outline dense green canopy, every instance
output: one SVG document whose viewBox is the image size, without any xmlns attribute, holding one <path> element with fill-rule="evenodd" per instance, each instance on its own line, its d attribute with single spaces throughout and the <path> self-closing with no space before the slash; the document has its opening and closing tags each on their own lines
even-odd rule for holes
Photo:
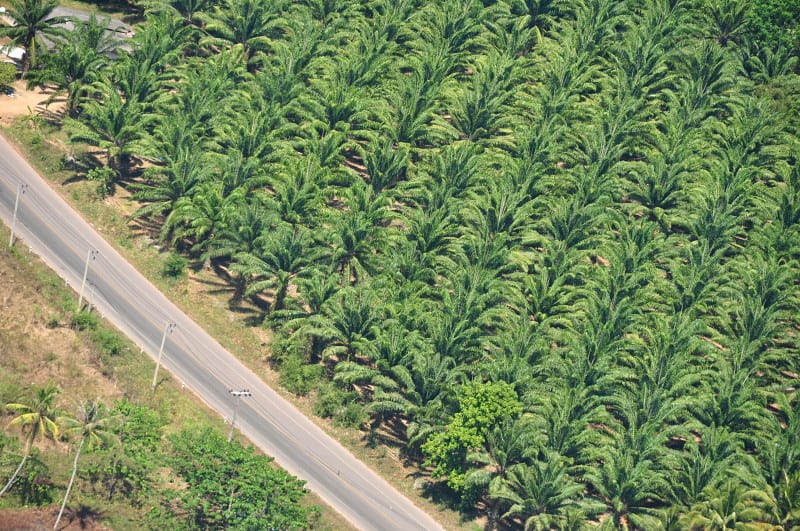
<svg viewBox="0 0 800 531">
<path fill-rule="evenodd" d="M 462 508 L 529 529 L 572 528 L 601 520 L 604 526 L 649 529 L 800 525 L 800 403 L 795 390 L 800 372 L 798 290 L 800 247 L 800 86 L 796 72 L 796 20 L 777 25 L 786 35 L 764 36 L 766 2 L 738 0 L 437 0 L 213 1 L 146 4 L 149 15 L 126 51 L 78 95 L 76 137 L 107 149 L 110 166 L 144 205 L 137 214 L 157 223 L 163 241 L 199 261 L 210 259 L 229 283 L 234 302 L 246 296 L 262 304 L 264 324 L 273 330 L 272 355 L 283 368 L 282 381 L 298 392 L 318 387 L 319 411 L 344 423 L 369 427 L 373 438 L 393 436 L 420 467 L 433 466 Z M 474 397 L 485 395 L 509 407 L 503 408 L 474 407 Z M 449 444 L 464 458 L 454 465 L 442 451 Z M 327 376 L 332 382 L 310 387 L 308 381 Z"/>
</svg>

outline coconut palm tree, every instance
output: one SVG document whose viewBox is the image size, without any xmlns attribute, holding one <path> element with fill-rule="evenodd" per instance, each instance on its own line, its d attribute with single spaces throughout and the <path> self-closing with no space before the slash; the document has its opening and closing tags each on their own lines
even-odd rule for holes
<svg viewBox="0 0 800 531">
<path fill-rule="evenodd" d="M 76 418 L 67 418 L 62 421 L 63 430 L 65 434 L 78 437 L 78 442 L 71 477 L 53 529 L 57 529 L 76 477 L 81 452 L 85 447 L 89 449 L 109 444 L 114 440 L 113 428 L 122 420 L 120 416 L 111 414 L 103 403 L 98 400 L 82 402 L 79 406 Z"/>
<path fill-rule="evenodd" d="M 64 30 L 57 26 L 68 21 L 68 17 L 51 15 L 60 3 L 56 0 L 9 0 L 10 8 L 6 9 L 6 14 L 14 23 L 9 26 L 0 26 L 0 37 L 9 37 L 14 44 L 21 45 L 25 48 L 26 53 L 23 59 L 23 78 L 31 68 L 37 66 L 38 53 L 37 48 L 44 45 L 44 37 L 51 38 L 62 34 Z"/>
<path fill-rule="evenodd" d="M 8 425 L 13 426 L 19 426 L 23 432 L 27 429 L 22 459 L 12 476 L 0 492 L 0 497 L 10 489 L 29 457 L 33 444 L 38 437 L 50 437 L 54 439 L 58 437 L 59 431 L 58 423 L 61 419 L 60 412 L 56 407 L 56 399 L 61 389 L 52 381 L 43 386 L 34 388 L 29 398 L 23 402 L 19 402 L 7 404 L 6 408 L 17 414 Z"/>
</svg>

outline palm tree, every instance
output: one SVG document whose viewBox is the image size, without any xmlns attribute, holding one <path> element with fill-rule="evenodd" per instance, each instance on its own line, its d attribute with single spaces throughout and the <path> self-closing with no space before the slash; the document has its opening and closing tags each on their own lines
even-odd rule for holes
<svg viewBox="0 0 800 531">
<path fill-rule="evenodd" d="M 779 411 L 779 416 L 774 423 L 779 425 L 778 435 L 763 441 L 760 453 L 760 460 L 766 484 L 766 490 L 772 499 L 780 524 L 788 530 L 800 525 L 800 403 L 796 395 L 792 398 L 781 392 L 775 396 L 775 403 Z"/>
<path fill-rule="evenodd" d="M 205 32 L 209 35 L 201 40 L 201 45 L 217 47 L 226 46 L 238 46 L 242 48 L 244 62 L 249 68 L 253 63 L 256 53 L 266 51 L 270 38 L 276 36 L 280 28 L 281 16 L 287 2 L 279 1 L 266 3 L 255 0 L 245 0 L 241 1 L 225 0 L 211 14 L 199 13 L 198 18 L 205 23 Z"/>
<path fill-rule="evenodd" d="M 483 447 L 467 455 L 467 461 L 473 465 L 466 473 L 465 482 L 468 492 L 478 493 L 482 495 L 491 494 L 490 485 L 500 480 L 495 479 L 507 480 L 514 466 L 524 461 L 524 455 L 532 453 L 531 448 L 538 446 L 536 439 L 537 434 L 525 417 L 512 419 L 508 418 L 504 419 L 487 433 Z M 497 497 L 490 497 L 490 506 L 488 510 L 490 522 L 497 521 L 500 501 Z"/>
<path fill-rule="evenodd" d="M 454 64 L 463 64 L 470 55 L 478 51 L 486 44 L 480 23 L 485 13 L 483 3 L 473 0 L 448 0 L 437 4 L 429 4 L 419 12 L 419 25 L 411 27 L 420 40 L 434 43 L 454 59 Z"/>
<path fill-rule="evenodd" d="M 233 256 L 232 270 L 247 278 L 248 287 L 245 294 L 252 295 L 268 289 L 271 291 L 272 301 L 270 313 L 283 309 L 287 293 L 291 285 L 298 278 L 309 276 L 313 267 L 318 264 L 325 255 L 326 249 L 314 240 L 312 232 L 299 226 L 292 227 L 282 223 L 276 230 L 263 233 L 255 242 L 255 251 L 246 253 L 238 253 Z"/>
<path fill-rule="evenodd" d="M 171 66 L 179 62 L 190 40 L 190 29 L 183 24 L 181 19 L 169 13 L 155 13 L 147 16 L 147 23 L 137 27 L 136 36 L 130 41 L 131 51 L 123 55 L 121 61 L 116 63 L 113 77 L 115 85 L 125 97 L 126 100 L 132 100 L 138 103 L 148 102 L 155 98 L 159 77 Z"/>
<path fill-rule="evenodd" d="M 288 336 L 287 344 L 289 349 L 306 354 L 312 364 L 320 361 L 325 344 L 322 338 L 314 333 L 310 333 L 316 326 L 316 321 L 322 319 L 321 315 L 328 307 L 339 292 L 340 288 L 335 272 L 321 268 L 312 268 L 308 277 L 299 277 L 297 281 L 299 296 L 299 305 L 270 313 L 269 318 L 274 327 L 280 326 L 280 332 Z"/>
<path fill-rule="evenodd" d="M 369 177 L 369 184 L 375 194 L 378 195 L 405 179 L 409 161 L 409 151 L 407 147 L 395 145 L 390 138 L 386 137 L 382 142 L 375 142 L 370 145 L 371 149 L 362 151 L 363 158 L 366 172 Z"/>
<path fill-rule="evenodd" d="M 81 98 L 90 91 L 91 84 L 96 81 L 110 62 L 110 54 L 114 53 L 117 47 L 117 41 L 106 30 L 108 19 L 97 19 L 93 14 L 88 21 L 75 23 L 75 28 L 65 34 L 65 38 L 57 40 L 58 45 L 53 52 L 45 54 L 42 58 L 42 68 L 32 71 L 29 76 L 28 86 L 35 84 L 42 85 L 51 84 L 56 86 L 57 90 L 49 100 L 66 91 L 67 96 L 66 109 L 67 116 L 76 116 L 80 108 Z"/>
<path fill-rule="evenodd" d="M 335 356 L 337 360 L 352 360 L 354 356 L 365 356 L 371 359 L 377 329 L 382 313 L 376 292 L 366 287 L 354 288 L 348 287 L 339 291 L 336 297 L 331 299 L 324 304 L 320 313 L 308 319 L 306 327 L 299 329 L 298 333 L 306 337 L 318 337 L 326 344 L 322 353 L 324 357 L 330 358 Z"/>
<path fill-rule="evenodd" d="M 0 497 L 11 487 L 30 455 L 33 444 L 38 436 L 57 438 L 59 431 L 58 422 L 61 418 L 60 413 L 55 407 L 55 401 L 61 389 L 52 381 L 44 386 L 34 388 L 30 398 L 24 403 L 7 403 L 6 408 L 18 414 L 10 423 L 9 426 L 20 426 L 23 431 L 27 428 L 27 434 L 21 462 L 7 483 L 0 492 Z"/>
<path fill-rule="evenodd" d="M 731 481 L 717 488 L 710 489 L 707 495 L 707 500 L 693 506 L 691 511 L 685 514 L 680 522 L 684 529 L 716 531 L 732 531 L 742 529 L 771 529 L 773 524 L 771 501 L 766 493 L 756 489 L 748 488 L 738 482 Z"/>
<path fill-rule="evenodd" d="M 673 492 L 675 501 L 690 507 L 705 500 L 706 494 L 726 483 L 748 475 L 747 471 L 752 465 L 752 460 L 744 451 L 744 446 L 735 434 L 726 428 L 712 425 L 700 430 L 700 442 L 689 439 L 683 451 L 677 455 L 677 464 Z"/>
<path fill-rule="evenodd" d="M 318 160 L 313 156 L 292 158 L 285 161 L 285 165 L 272 176 L 270 183 L 273 193 L 266 202 L 278 215 L 282 221 L 294 225 L 301 225 L 311 228 L 317 227 L 321 220 L 325 198 L 321 191 L 322 187 L 330 178 L 330 170 L 320 165 Z"/>
<path fill-rule="evenodd" d="M 211 0 L 144 0 L 138 4 L 143 6 L 148 13 L 159 13 L 166 12 L 170 14 L 177 15 L 182 20 L 184 25 L 188 26 L 193 25 L 199 25 L 198 15 L 204 13 L 216 3 Z"/>
<path fill-rule="evenodd" d="M 568 15 L 572 8 L 569 3 L 562 0 L 510 0 L 509 3 L 511 14 L 523 17 L 529 27 L 537 27 L 543 30 L 547 30 L 553 26 L 560 16 Z"/>
<path fill-rule="evenodd" d="M 242 188 L 236 189 L 225 195 L 222 182 L 214 181 L 199 184 L 191 196 L 185 196 L 176 201 L 174 210 L 170 213 L 163 224 L 160 236 L 162 242 L 168 240 L 171 234 L 173 243 L 183 239 L 189 239 L 192 244 L 192 252 L 199 253 L 206 251 L 210 242 L 214 240 L 217 233 L 225 227 L 227 221 L 234 215 L 234 211 L 241 209 L 246 202 L 244 198 L 247 193 Z"/>
<path fill-rule="evenodd" d="M 217 231 L 210 235 L 206 247 L 207 251 L 201 256 L 202 260 L 215 260 L 227 263 L 237 254 L 255 252 L 257 239 L 268 230 L 273 229 L 275 222 L 274 216 L 261 204 L 257 201 L 251 201 L 226 211 L 226 216 Z M 237 301 L 243 296 L 247 288 L 247 276 L 238 273 L 235 280 L 229 279 L 235 286 L 235 291 L 231 300 Z"/>
<path fill-rule="evenodd" d="M 324 26 L 334 25 L 351 15 L 355 11 L 355 7 L 352 3 L 345 0 L 302 0 L 297 3 L 306 8 L 310 16 L 314 21 L 318 21 Z"/>
<path fill-rule="evenodd" d="M 365 407 L 368 411 L 386 416 L 392 415 L 409 421 L 406 427 L 407 449 L 415 451 L 426 437 L 446 424 L 455 407 L 455 392 L 466 379 L 464 366 L 457 366 L 453 359 L 425 349 L 415 354 L 408 362 L 408 367 L 402 364 L 396 365 L 388 379 L 377 382 L 374 400 Z"/>
<path fill-rule="evenodd" d="M 164 166 L 154 166 L 146 169 L 144 182 L 138 182 L 131 185 L 134 198 L 146 204 L 138 209 L 133 215 L 134 218 L 145 217 L 156 217 L 169 214 L 174 211 L 179 200 L 184 197 L 191 197 L 195 187 L 209 180 L 214 168 L 208 164 L 209 156 L 196 145 L 192 147 L 177 147 L 176 152 L 165 156 Z"/>
<path fill-rule="evenodd" d="M 742 2 L 735 0 L 716 0 L 708 3 L 708 15 L 712 36 L 718 41 L 721 46 L 727 46 L 729 42 L 737 43 L 746 30 L 749 13 L 752 8 L 748 2 Z"/>
<path fill-rule="evenodd" d="M 23 60 L 23 78 L 27 74 L 28 70 L 37 65 L 37 46 L 44 46 L 44 37 L 52 37 L 60 34 L 64 31 L 56 26 L 67 21 L 67 17 L 60 16 L 56 17 L 51 15 L 53 11 L 59 4 L 58 0 L 9 0 L 10 7 L 5 14 L 14 22 L 10 27 L 0 26 L 0 37 L 9 37 L 14 44 L 20 44 L 27 50 Z"/>
<path fill-rule="evenodd" d="M 106 152 L 107 164 L 118 175 L 127 173 L 130 157 L 138 151 L 137 144 L 145 134 L 146 117 L 141 104 L 123 98 L 114 88 L 108 87 L 108 91 L 103 94 L 102 101 L 92 100 L 84 106 L 79 120 L 67 119 L 64 122 L 70 132 L 71 141 L 85 142 L 91 145 L 99 147 Z"/>
<path fill-rule="evenodd" d="M 84 446 L 90 449 L 108 444 L 114 440 L 113 428 L 121 421 L 121 417 L 111 414 L 103 403 L 96 400 L 85 402 L 79 405 L 77 419 L 68 418 L 62 422 L 65 433 L 77 436 L 79 441 L 74 460 L 71 477 L 53 529 L 57 529 L 72 488 L 77 472 L 79 459 Z"/>
<path fill-rule="evenodd" d="M 475 200 L 469 202 L 463 214 L 466 222 L 479 234 L 486 232 L 490 235 L 501 233 L 509 236 L 512 247 L 519 243 L 530 235 L 531 220 L 534 216 L 536 205 L 525 192 L 515 185 L 510 178 L 499 178 L 488 183 L 483 192 L 478 195 Z"/>
<path fill-rule="evenodd" d="M 521 518 L 524 523 L 524 529 L 537 531 L 564 527 L 568 520 L 576 518 L 582 509 L 587 510 L 586 504 L 579 504 L 575 499 L 577 494 L 584 490 L 585 486 L 573 480 L 567 473 L 568 468 L 564 458 L 553 452 L 547 452 L 542 460 L 535 460 L 531 463 L 519 463 L 511 466 L 506 477 L 498 476 L 493 479 L 490 488 L 490 498 L 505 504 L 508 508 L 501 518 Z"/>
<path fill-rule="evenodd" d="M 654 460 L 627 447 L 623 442 L 620 447 L 614 448 L 611 444 L 597 450 L 602 454 L 602 462 L 596 466 L 590 467 L 584 475 L 588 484 L 592 486 L 598 496 L 607 506 L 610 513 L 609 517 L 615 529 L 626 529 L 630 528 L 647 529 L 653 528 L 656 514 L 655 507 L 662 504 L 671 485 L 667 478 L 667 471 L 661 469 Z"/>
<path fill-rule="evenodd" d="M 439 141 L 444 141 L 444 135 L 439 134 L 430 126 L 438 105 L 437 98 L 441 89 L 416 69 L 407 76 L 400 76 L 393 85 L 393 89 L 387 96 L 388 104 L 387 111 L 392 111 L 380 116 L 387 130 L 396 138 L 397 142 L 408 144 L 420 147 L 424 144 L 435 144 Z"/>
<path fill-rule="evenodd" d="M 512 60 L 501 55 L 491 55 L 482 63 L 475 65 L 477 72 L 473 74 L 470 84 L 462 83 L 463 89 L 454 95 L 450 106 L 452 115 L 452 125 L 462 138 L 472 141 L 484 140 L 488 143 L 496 145 L 501 143 L 501 135 L 506 134 L 516 124 L 508 119 L 514 114 L 508 111 L 513 102 L 516 82 L 521 74 L 517 64 Z"/>
<path fill-rule="evenodd" d="M 329 238 L 332 240 L 331 265 L 340 271 L 342 284 L 355 284 L 376 270 L 376 255 L 375 250 L 384 248 L 388 237 L 388 230 L 383 227 L 390 221 L 389 200 L 384 196 L 377 196 L 365 184 L 353 188 L 347 202 L 349 208 L 333 220 Z"/>
</svg>

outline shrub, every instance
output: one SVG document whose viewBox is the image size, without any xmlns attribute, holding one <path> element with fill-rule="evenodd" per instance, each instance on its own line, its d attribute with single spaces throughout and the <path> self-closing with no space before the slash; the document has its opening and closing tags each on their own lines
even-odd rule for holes
<svg viewBox="0 0 800 531">
<path fill-rule="evenodd" d="M 92 333 L 92 338 L 98 346 L 104 353 L 112 356 L 116 356 L 120 354 L 124 347 L 124 340 L 117 332 L 101 328 Z"/>
<path fill-rule="evenodd" d="M 319 388 L 319 393 L 313 409 L 315 415 L 325 418 L 332 418 L 334 425 L 341 427 L 352 428 L 361 428 L 368 418 L 363 409 L 362 405 L 357 401 L 358 397 L 357 393 L 342 390 L 329 383 Z"/>
<path fill-rule="evenodd" d="M 333 421 L 334 425 L 341 427 L 356 429 L 361 429 L 368 420 L 368 415 L 366 414 L 362 405 L 356 401 L 354 395 L 348 399 L 348 403 L 334 416 Z"/>
<path fill-rule="evenodd" d="M 333 417 L 339 413 L 344 409 L 344 403 L 347 397 L 347 393 L 335 387 L 329 383 L 320 387 L 313 409 L 313 413 L 318 416 L 324 418 L 328 418 Z"/>
<path fill-rule="evenodd" d="M 16 80 L 17 75 L 17 71 L 15 65 L 5 62 L 0 62 L 0 90 L 8 86 Z"/>
<path fill-rule="evenodd" d="M 96 330 L 98 326 L 99 321 L 96 315 L 89 312 L 81 310 L 73 314 L 71 320 L 71 326 L 79 330 Z"/>
<path fill-rule="evenodd" d="M 315 387 L 316 387 L 322 378 L 323 372 L 323 368 L 318 365 L 306 365 L 299 356 L 293 355 L 288 355 L 281 364 L 279 382 L 289 391 L 297 395 L 303 396 L 308 394 Z"/>
<path fill-rule="evenodd" d="M 176 253 L 170 253 L 163 265 L 161 274 L 164 277 L 176 279 L 184 275 L 186 269 L 188 264 L 187 260 L 182 256 Z"/>
<path fill-rule="evenodd" d="M 104 165 L 103 167 L 93 168 L 87 172 L 87 179 L 98 183 L 97 193 L 102 197 L 105 197 L 111 193 L 117 178 L 117 174 L 115 170 Z"/>
</svg>

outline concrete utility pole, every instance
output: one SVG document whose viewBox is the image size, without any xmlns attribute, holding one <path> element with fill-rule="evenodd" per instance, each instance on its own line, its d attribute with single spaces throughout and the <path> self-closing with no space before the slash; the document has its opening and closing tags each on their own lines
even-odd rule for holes
<svg viewBox="0 0 800 531">
<path fill-rule="evenodd" d="M 98 251 L 91 249 L 87 252 L 87 257 L 84 270 L 82 282 L 79 294 L 79 299 L 78 303 L 77 310 L 80 311 L 82 306 L 83 298 L 84 291 L 88 273 L 90 261 L 95 259 Z"/>
<path fill-rule="evenodd" d="M 157 377 L 159 370 L 166 339 L 167 335 L 172 333 L 176 327 L 176 323 L 170 321 L 166 324 L 163 335 L 157 359 L 157 363 L 155 369 L 152 384 L 152 389 L 154 392 L 156 385 L 157 381 Z"/>
<path fill-rule="evenodd" d="M 235 426 L 239 406 L 241 397 L 249 397 L 253 395 L 248 389 L 237 391 L 230 389 L 229 392 L 231 395 L 235 397 L 235 402 L 234 411 L 228 436 L 227 441 L 229 443 L 231 443 Z"/>
<path fill-rule="evenodd" d="M 13 246 L 16 221 L 19 202 L 20 196 L 25 193 L 29 185 L 24 183 L 19 183 L 15 201 L 14 209 L 12 219 L 11 232 L 9 242 L 9 247 Z"/>
</svg>

